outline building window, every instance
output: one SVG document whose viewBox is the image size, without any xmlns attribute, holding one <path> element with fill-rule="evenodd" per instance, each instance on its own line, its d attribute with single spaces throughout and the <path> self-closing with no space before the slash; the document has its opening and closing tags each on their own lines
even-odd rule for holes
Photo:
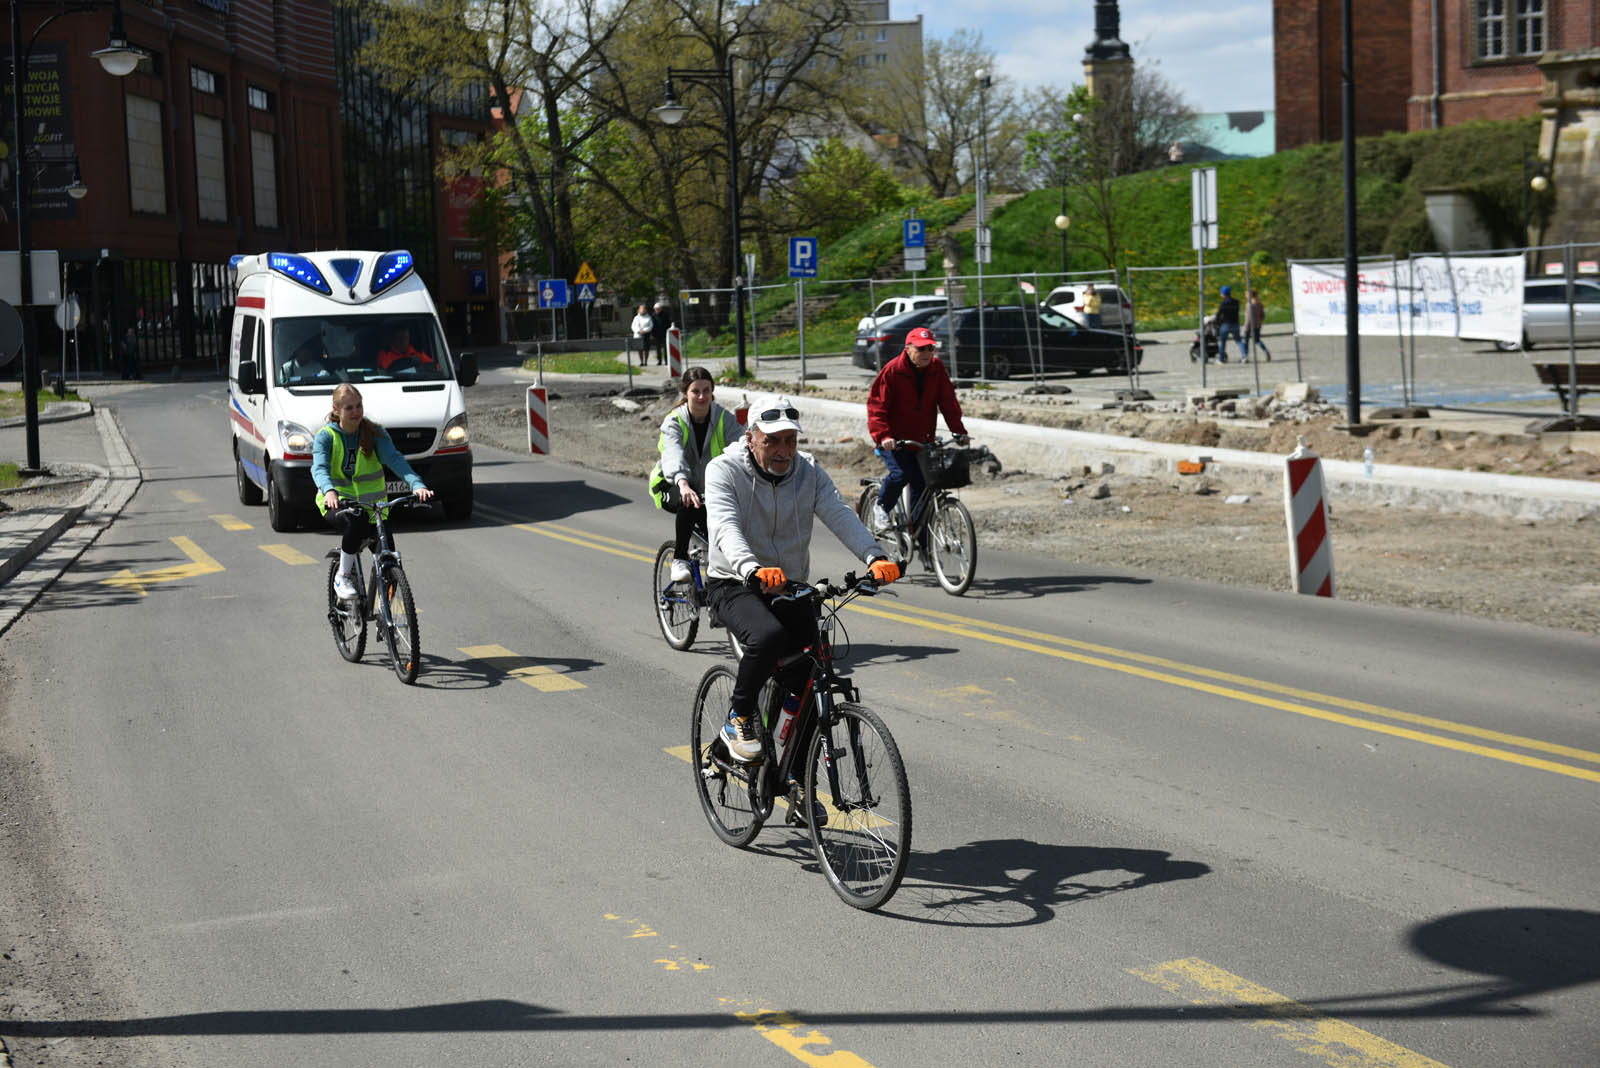
<svg viewBox="0 0 1600 1068">
<path fill-rule="evenodd" d="M 247 85 L 247 104 L 249 108 L 269 113 L 273 111 L 273 101 L 272 94 L 265 90 L 253 85 Z"/>
<path fill-rule="evenodd" d="M 250 133 L 253 199 L 256 227 L 263 229 L 273 229 L 278 227 L 276 167 L 274 138 L 270 132 L 253 129 Z"/>
<path fill-rule="evenodd" d="M 214 117 L 196 114 L 193 119 L 198 217 L 206 221 L 224 221 L 228 220 L 226 185 L 225 147 L 222 121 Z"/>
<path fill-rule="evenodd" d="M 211 95 L 217 95 L 217 76 L 209 70 L 196 66 L 191 65 L 190 70 L 191 74 L 190 83 L 194 90 Z"/>
<path fill-rule="evenodd" d="M 1546 48 L 1546 0 L 1475 0 L 1473 9 L 1475 58 L 1481 62 L 1539 55 Z"/>
<path fill-rule="evenodd" d="M 875 65 L 884 65 L 887 61 L 887 54 L 881 53 L 876 53 L 874 59 Z"/>
<path fill-rule="evenodd" d="M 128 93 L 124 97 L 129 166 L 130 206 L 134 212 L 161 214 L 166 213 L 163 137 L 160 101 Z"/>
<path fill-rule="evenodd" d="M 887 32 L 886 28 L 878 28 L 876 35 L 876 40 L 879 42 L 887 42 Z"/>
</svg>

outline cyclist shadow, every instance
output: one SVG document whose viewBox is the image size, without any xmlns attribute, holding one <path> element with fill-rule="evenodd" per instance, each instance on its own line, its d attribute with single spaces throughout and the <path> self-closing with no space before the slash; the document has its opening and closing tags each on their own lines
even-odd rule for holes
<svg viewBox="0 0 1600 1068">
<path fill-rule="evenodd" d="M 911 662 L 959 652 L 955 647 L 901 644 L 881 644 L 862 642 L 850 644 L 844 655 L 835 664 L 841 675 L 850 674 L 853 669 L 869 665 L 879 665 Z"/>
<path fill-rule="evenodd" d="M 993 600 L 1032 599 L 1062 593 L 1083 592 L 1097 587 L 1116 584 L 1147 585 L 1151 579 L 1130 576 L 1084 574 L 993 579 L 976 578 L 965 596 L 970 598 Z"/>
<path fill-rule="evenodd" d="M 543 692 L 583 688 L 573 676 L 600 667 L 603 662 L 585 658 L 559 658 L 493 654 L 457 660 L 423 653 L 420 671 L 413 688 L 449 691 L 491 689 L 512 681 L 524 683 Z M 386 651 L 374 658 L 369 651 L 362 664 L 388 670 L 389 664 Z"/>
<path fill-rule="evenodd" d="M 905 883 L 882 912 L 915 923 L 967 927 L 1016 927 L 1043 923 L 1053 919 L 1059 907 L 1112 894 L 1179 880 L 1200 878 L 1213 870 L 1205 863 L 1173 859 L 1169 853 L 1155 850 L 1043 844 L 1023 839 L 983 840 L 932 853 L 916 853 L 911 858 Z"/>
</svg>

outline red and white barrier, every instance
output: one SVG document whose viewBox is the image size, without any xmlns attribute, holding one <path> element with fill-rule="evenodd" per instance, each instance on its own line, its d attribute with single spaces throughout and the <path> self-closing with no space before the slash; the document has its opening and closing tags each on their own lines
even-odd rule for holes
<svg viewBox="0 0 1600 1068">
<path fill-rule="evenodd" d="M 549 441 L 548 396 L 546 388 L 540 385 L 527 387 L 528 431 L 529 453 L 549 455 L 550 450 Z"/>
<path fill-rule="evenodd" d="M 684 369 L 683 364 L 682 339 L 681 330 L 674 324 L 667 330 L 667 341 L 669 376 L 675 378 L 680 377 Z"/>
<path fill-rule="evenodd" d="M 1285 462 L 1285 512 L 1288 526 L 1291 580 L 1297 593 L 1334 597 L 1333 565 L 1327 518 L 1326 490 L 1319 456 L 1306 448 L 1303 440 Z"/>
<path fill-rule="evenodd" d="M 741 427 L 748 427 L 749 409 L 750 411 L 748 396 L 746 393 L 740 405 L 734 408 L 733 411 L 736 421 Z"/>
</svg>

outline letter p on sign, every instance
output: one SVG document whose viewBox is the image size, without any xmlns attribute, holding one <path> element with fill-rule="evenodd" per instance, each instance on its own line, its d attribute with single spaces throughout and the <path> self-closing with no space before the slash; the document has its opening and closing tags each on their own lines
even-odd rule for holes
<svg viewBox="0 0 1600 1068">
<path fill-rule="evenodd" d="M 807 278 L 816 277 L 818 268 L 818 243 L 815 237 L 792 237 L 789 241 L 789 277 L 794 278 Z"/>
</svg>

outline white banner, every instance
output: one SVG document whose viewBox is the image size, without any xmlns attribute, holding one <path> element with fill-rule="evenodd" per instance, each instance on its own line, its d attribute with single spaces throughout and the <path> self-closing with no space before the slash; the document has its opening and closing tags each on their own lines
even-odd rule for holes
<svg viewBox="0 0 1600 1068">
<path fill-rule="evenodd" d="M 1376 336 L 1415 335 L 1515 342 L 1521 338 L 1524 262 L 1520 255 L 1477 257 L 1426 256 L 1407 261 L 1371 262 L 1359 266 L 1357 277 L 1359 334 Z M 1345 335 L 1345 285 L 1343 264 L 1290 264 L 1296 332 L 1305 335 Z"/>
</svg>

